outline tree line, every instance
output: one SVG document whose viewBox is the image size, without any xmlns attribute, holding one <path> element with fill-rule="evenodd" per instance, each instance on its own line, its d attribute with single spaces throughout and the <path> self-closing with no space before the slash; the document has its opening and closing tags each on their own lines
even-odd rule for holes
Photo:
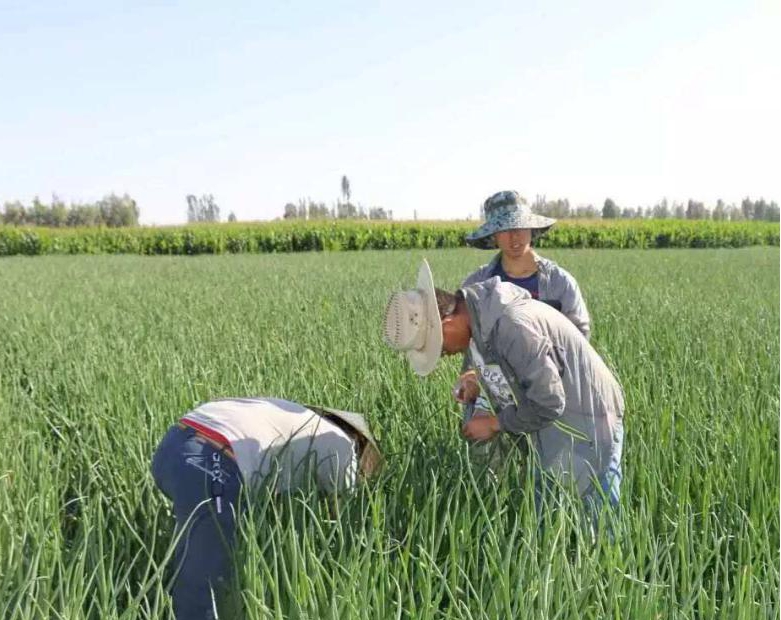
<svg viewBox="0 0 781 620">
<path fill-rule="evenodd" d="M 594 218 L 613 219 L 624 218 L 708 220 L 721 221 L 767 221 L 776 222 L 781 219 L 779 205 L 774 201 L 767 202 L 762 198 L 754 200 L 748 197 L 744 198 L 739 205 L 726 203 L 720 198 L 712 208 L 708 208 L 703 202 L 690 199 L 685 203 L 679 202 L 669 203 L 665 197 L 653 206 L 619 207 L 612 198 L 606 198 L 601 210 L 591 205 L 582 205 L 572 208 L 567 199 L 547 200 L 545 196 L 537 196 L 531 207 L 535 213 L 560 219 L 573 218 Z"/>
<path fill-rule="evenodd" d="M 356 205 L 351 202 L 352 190 L 350 182 L 347 176 L 343 175 L 340 182 L 341 198 L 329 208 L 324 202 L 315 202 L 311 198 L 299 199 L 297 203 L 287 202 L 284 207 L 282 219 L 289 220 L 302 219 L 300 220 L 338 219 L 393 220 L 393 212 L 377 206 L 367 208 L 360 204 Z"/>
<path fill-rule="evenodd" d="M 653 206 L 621 207 L 611 198 L 606 199 L 601 209 L 591 205 L 572 207 L 567 198 L 551 200 L 538 195 L 530 207 L 535 213 L 559 219 L 635 219 L 671 219 L 733 221 L 763 221 L 778 222 L 781 218 L 779 206 L 775 201 L 753 200 L 749 197 L 744 198 L 739 205 L 718 200 L 711 209 L 702 202 L 691 199 L 686 203 L 676 202 L 669 203 L 666 197 Z M 1 223 L 8 225 L 24 226 L 67 227 L 123 227 L 138 226 L 139 210 L 135 200 L 126 194 L 121 196 L 111 193 L 95 203 L 72 203 L 68 206 L 54 194 L 50 204 L 43 203 L 37 196 L 28 207 L 18 201 L 6 202 L 3 209 Z M 393 211 L 380 207 L 367 207 L 351 202 L 351 185 L 344 175 L 341 181 L 341 198 L 329 207 L 323 202 L 317 202 L 309 198 L 287 203 L 284 207 L 282 219 L 293 220 L 353 219 L 358 220 L 393 220 Z M 210 193 L 200 196 L 186 195 L 188 223 L 221 221 L 221 210 Z M 237 219 L 232 211 L 226 220 L 234 223 Z M 482 205 L 479 216 L 484 219 Z"/>
<path fill-rule="evenodd" d="M 43 203 L 38 197 L 33 198 L 32 204 L 26 206 L 19 201 L 5 202 L 2 215 L 2 223 L 7 225 L 26 226 L 41 226 L 57 228 L 68 227 L 91 227 L 95 226 L 118 227 L 138 226 L 139 210 L 135 201 L 127 193 L 121 196 L 111 193 L 95 203 L 72 203 L 68 206 L 54 194 L 50 204 Z"/>
<path fill-rule="evenodd" d="M 352 219 L 389 220 L 393 219 L 393 210 L 387 211 L 381 207 L 369 207 L 368 209 L 361 205 L 356 205 L 350 202 L 338 202 L 329 208 L 324 202 L 315 202 L 311 198 L 301 199 L 296 203 L 289 202 L 284 207 L 283 219 L 287 220 L 300 219 L 304 220 L 317 219 Z"/>
</svg>

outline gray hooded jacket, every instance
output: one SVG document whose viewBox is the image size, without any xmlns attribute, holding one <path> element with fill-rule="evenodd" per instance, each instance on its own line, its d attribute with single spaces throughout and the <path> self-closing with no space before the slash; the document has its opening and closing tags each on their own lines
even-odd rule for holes
<svg viewBox="0 0 781 620">
<path fill-rule="evenodd" d="M 540 299 L 551 299 L 560 301 L 562 305 L 561 311 L 583 334 L 586 338 L 590 338 L 590 317 L 584 300 L 575 278 L 568 272 L 554 262 L 534 254 L 538 269 L 539 295 Z M 491 277 L 497 264 L 501 259 L 501 251 L 487 264 L 482 266 L 466 278 L 462 284 L 462 287 L 487 280 Z"/>
<path fill-rule="evenodd" d="M 494 277 L 461 289 L 469 311 L 472 336 L 470 355 L 485 392 L 498 416 L 501 429 L 512 434 L 529 433 L 543 469 L 576 484 L 579 492 L 584 494 L 593 478 L 605 473 L 612 458 L 620 456 L 624 405 L 622 389 L 613 374 L 590 344 L 570 321 L 554 308 L 533 299 L 527 291 Z"/>
</svg>

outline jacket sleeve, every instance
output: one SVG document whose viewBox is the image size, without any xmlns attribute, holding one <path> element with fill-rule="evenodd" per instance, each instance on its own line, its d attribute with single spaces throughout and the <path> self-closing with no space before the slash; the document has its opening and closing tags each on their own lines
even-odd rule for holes
<svg viewBox="0 0 781 620">
<path fill-rule="evenodd" d="M 490 275 L 489 265 L 483 265 L 468 276 L 466 278 L 459 287 L 462 288 L 484 280 Z M 473 368 L 473 363 L 470 355 L 467 349 L 464 355 L 460 372 L 461 375 Z M 462 408 L 465 420 L 467 417 L 467 408 L 465 404 Z"/>
<path fill-rule="evenodd" d="M 569 273 L 562 269 L 563 281 L 563 288 L 561 296 L 562 312 L 583 334 L 588 340 L 590 337 L 590 317 L 582 294 L 575 278 Z"/>
<path fill-rule="evenodd" d="M 502 330 L 506 332 L 502 339 L 503 357 L 512 370 L 514 376 L 507 379 L 517 381 L 520 385 L 520 392 L 523 396 L 517 404 L 505 407 L 498 415 L 500 428 L 504 431 L 514 434 L 535 432 L 548 426 L 563 414 L 565 406 L 565 394 L 561 377 L 564 368 L 562 356 L 557 354 L 550 339 L 526 326 L 522 330 L 513 324 L 514 328 Z"/>
</svg>

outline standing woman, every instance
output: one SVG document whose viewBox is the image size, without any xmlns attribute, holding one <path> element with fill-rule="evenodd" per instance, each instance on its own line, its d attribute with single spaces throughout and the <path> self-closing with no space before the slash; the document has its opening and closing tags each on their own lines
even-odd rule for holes
<svg viewBox="0 0 781 620">
<path fill-rule="evenodd" d="M 532 213 L 525 200 L 515 191 L 501 191 L 488 198 L 484 203 L 485 223 L 466 238 L 470 246 L 483 249 L 496 248 L 500 250 L 491 261 L 468 276 L 462 284 L 463 287 L 497 276 L 503 281 L 510 282 L 528 291 L 535 298 L 545 301 L 559 309 L 578 329 L 588 339 L 590 335 L 590 319 L 584 300 L 577 283 L 573 276 L 554 262 L 538 255 L 533 248 L 533 242 L 555 224 L 557 220 Z"/>
</svg>

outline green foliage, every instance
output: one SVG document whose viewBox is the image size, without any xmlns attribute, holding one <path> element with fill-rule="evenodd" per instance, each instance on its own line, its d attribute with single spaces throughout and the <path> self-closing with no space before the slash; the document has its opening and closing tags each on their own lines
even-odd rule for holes
<svg viewBox="0 0 781 620">
<path fill-rule="evenodd" d="M 617 218 L 620 214 L 620 210 L 613 200 L 611 198 L 607 198 L 604 203 L 602 213 L 602 217 L 606 219 Z"/>
<path fill-rule="evenodd" d="M 120 197 L 112 193 L 93 204 L 71 204 L 69 208 L 55 194 L 50 205 L 43 204 L 36 196 L 31 206 L 26 207 L 18 201 L 5 203 L 0 219 L 3 224 L 17 226 L 51 227 L 55 228 L 68 227 L 92 227 L 96 226 L 119 227 L 129 227 L 138 226 L 139 210 L 135 201 L 126 194 Z"/>
<path fill-rule="evenodd" d="M 446 222 L 279 221 L 266 223 L 203 224 L 173 227 L 51 229 L 0 226 L 0 255 L 79 254 L 116 254 L 175 255 L 286 252 L 332 250 L 411 249 L 453 248 L 465 246 L 465 235 L 476 227 L 473 222 Z M 763 222 L 730 222 L 663 220 L 599 221 L 562 221 L 536 243 L 541 248 L 694 248 L 741 247 L 755 245 L 779 245 L 779 224 Z"/>
<path fill-rule="evenodd" d="M 461 362 L 450 357 L 425 380 L 414 376 L 405 360 L 382 343 L 380 321 L 389 290 L 413 283 L 420 259 L 428 257 L 438 285 L 451 289 L 487 258 L 485 252 L 465 250 L 224 256 L 199 258 L 126 256 L 13 258 L 0 260 L 0 446 L 0 618 L 12 620 L 169 618 L 166 588 L 175 567 L 170 555 L 174 535 L 169 503 L 155 487 L 149 469 L 151 456 L 169 425 L 198 402 L 221 397 L 264 394 L 362 412 L 372 424 L 388 463 L 382 477 L 342 503 L 333 517 L 316 498 L 300 496 L 257 501 L 243 523 L 233 597 L 247 620 L 295 618 L 491 620 L 495 618 L 677 620 L 778 618 L 779 608 L 779 399 L 779 249 L 751 248 L 734 251 L 609 252 L 552 250 L 545 253 L 576 275 L 593 315 L 593 345 L 617 371 L 626 394 L 624 475 L 617 545 L 577 535 L 575 506 L 551 512 L 545 527 L 539 529 L 525 470 L 517 457 L 493 479 L 469 462 L 451 389 Z"/>
</svg>

